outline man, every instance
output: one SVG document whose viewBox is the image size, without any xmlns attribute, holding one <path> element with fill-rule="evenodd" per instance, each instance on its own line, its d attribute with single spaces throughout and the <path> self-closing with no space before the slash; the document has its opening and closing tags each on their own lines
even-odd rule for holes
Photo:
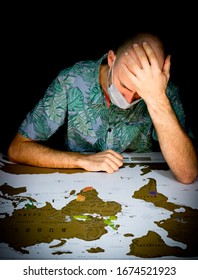
<svg viewBox="0 0 198 280">
<path fill-rule="evenodd" d="M 198 172 L 198 165 L 196 151 L 191 140 L 191 134 L 185 125 L 185 117 L 179 97 L 178 90 L 169 80 L 170 76 L 170 55 L 165 57 L 163 46 L 158 37 L 148 33 L 141 33 L 128 40 L 115 52 L 111 50 L 97 61 L 81 61 L 66 69 L 62 70 L 48 88 L 44 96 L 26 118 L 20 127 L 8 150 L 9 160 L 30 165 L 53 168 L 82 168 L 88 171 L 103 171 L 110 173 L 117 171 L 123 164 L 123 158 L 121 152 L 128 150 L 136 152 L 148 152 L 153 150 L 153 142 L 159 141 L 159 145 L 165 159 L 176 179 L 185 184 L 191 183 L 196 179 Z M 59 150 L 45 146 L 42 142 L 47 140 L 57 131 L 60 126 L 65 126 L 65 151 Z"/>
</svg>

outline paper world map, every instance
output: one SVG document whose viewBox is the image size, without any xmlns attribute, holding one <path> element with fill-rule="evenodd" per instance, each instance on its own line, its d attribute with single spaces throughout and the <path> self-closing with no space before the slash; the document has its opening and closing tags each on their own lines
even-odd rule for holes
<svg viewBox="0 0 198 280">
<path fill-rule="evenodd" d="M 142 258 L 147 259 L 177 259 L 198 258 L 198 242 L 197 238 L 198 226 L 198 178 L 192 185 L 185 185 L 176 181 L 165 163 L 125 163 L 123 168 L 113 174 L 107 174 L 103 172 L 86 172 L 79 169 L 67 171 L 63 170 L 45 169 L 12 164 L 2 160 L 0 167 L 0 259 L 138 259 Z"/>
</svg>

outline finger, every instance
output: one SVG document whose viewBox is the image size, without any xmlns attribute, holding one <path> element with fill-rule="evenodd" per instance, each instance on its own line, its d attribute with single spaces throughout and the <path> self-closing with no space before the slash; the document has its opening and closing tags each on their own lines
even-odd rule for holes
<svg viewBox="0 0 198 280">
<path fill-rule="evenodd" d="M 145 54 L 147 58 L 147 62 L 149 62 L 149 65 L 148 63 L 146 64 L 145 62 L 144 66 L 146 66 L 153 65 L 151 66 L 155 67 L 159 68 L 159 65 L 157 57 L 154 51 L 150 45 L 146 42 L 143 42 L 142 46 Z M 138 51 L 138 49 L 136 46 L 136 50 Z"/>
<path fill-rule="evenodd" d="M 134 75 L 138 75 L 139 71 L 140 73 L 142 69 L 142 65 L 137 57 L 135 59 L 134 54 L 134 53 L 129 52 L 125 52 L 124 55 L 124 57 L 123 62 L 130 72 L 134 74 Z"/>
<path fill-rule="evenodd" d="M 119 166 L 114 162 L 110 160 L 107 158 L 106 158 L 102 165 L 102 170 L 107 172 L 108 173 L 112 173 L 118 170 L 120 166 Z"/>
<path fill-rule="evenodd" d="M 119 153 L 111 149 L 104 151 L 110 153 L 116 157 L 121 160 L 123 160 L 123 156 Z"/>
<path fill-rule="evenodd" d="M 121 165 L 122 167 L 123 163 L 123 156 L 120 154 L 112 150 L 106 150 L 108 151 L 103 151 L 96 154 L 88 155 L 86 155 L 86 159 L 87 158 L 90 160 L 85 162 L 84 168 L 89 171 L 104 171 L 108 173 L 112 173 L 118 170 Z"/>
<path fill-rule="evenodd" d="M 150 53 L 150 56 L 155 55 L 151 47 L 149 46 L 146 53 L 145 47 L 144 49 L 143 45 L 140 45 L 136 43 L 134 45 L 133 43 L 133 48 L 135 52 L 135 53 L 139 60 L 141 64 L 143 69 L 147 69 L 150 68 L 151 63 L 149 55 Z M 156 60 L 156 57 L 155 58 Z"/>
<path fill-rule="evenodd" d="M 95 160 L 91 162 L 91 166 L 90 163 L 85 169 L 88 171 L 103 171 L 108 173 L 112 173 L 118 170 L 121 165 L 123 165 L 123 163 L 120 165 L 118 165 L 113 161 L 107 157 L 99 160 Z"/>
<path fill-rule="evenodd" d="M 125 86 L 129 89 L 131 89 L 133 84 L 133 88 L 137 82 L 138 78 L 138 73 L 137 75 L 138 70 L 133 66 L 133 69 L 128 70 L 130 69 L 125 65 L 127 64 L 121 64 L 119 70 L 119 74 L 120 78 Z M 134 69 L 136 70 L 133 70 Z"/>
<path fill-rule="evenodd" d="M 123 165 L 123 157 L 120 157 L 122 158 L 116 156 L 120 154 L 116 154 L 116 155 L 112 152 L 114 151 L 109 151 L 105 153 L 104 162 L 108 164 L 115 170 L 116 170 L 121 166 Z"/>
</svg>

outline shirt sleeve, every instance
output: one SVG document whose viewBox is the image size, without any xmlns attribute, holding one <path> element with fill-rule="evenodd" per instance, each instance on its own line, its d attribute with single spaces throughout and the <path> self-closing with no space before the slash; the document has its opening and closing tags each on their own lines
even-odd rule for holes
<svg viewBox="0 0 198 280">
<path fill-rule="evenodd" d="M 66 88 L 62 80 L 61 81 L 61 76 L 58 76 L 49 86 L 45 93 L 45 94 L 34 108 L 34 109 L 27 114 L 26 117 L 20 126 L 18 132 L 24 136 L 33 140 L 41 141 L 45 141 L 53 134 L 57 131 L 57 130 L 64 122 L 67 110 L 67 105 Z"/>
</svg>

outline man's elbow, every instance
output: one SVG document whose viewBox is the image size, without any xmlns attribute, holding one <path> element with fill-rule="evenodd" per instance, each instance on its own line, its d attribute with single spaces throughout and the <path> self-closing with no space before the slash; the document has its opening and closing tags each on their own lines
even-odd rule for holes
<svg viewBox="0 0 198 280">
<path fill-rule="evenodd" d="M 180 174 L 180 176 L 176 175 L 175 176 L 176 179 L 180 182 L 184 184 L 192 184 L 197 178 L 198 174 L 198 170 L 196 169 L 194 170 L 189 171 L 191 172 L 185 172 L 184 174 Z"/>
<path fill-rule="evenodd" d="M 7 155 L 9 160 L 13 162 L 18 162 L 20 161 L 19 157 L 20 153 L 17 147 L 14 143 L 11 143 L 9 147 L 8 148 Z"/>
</svg>

